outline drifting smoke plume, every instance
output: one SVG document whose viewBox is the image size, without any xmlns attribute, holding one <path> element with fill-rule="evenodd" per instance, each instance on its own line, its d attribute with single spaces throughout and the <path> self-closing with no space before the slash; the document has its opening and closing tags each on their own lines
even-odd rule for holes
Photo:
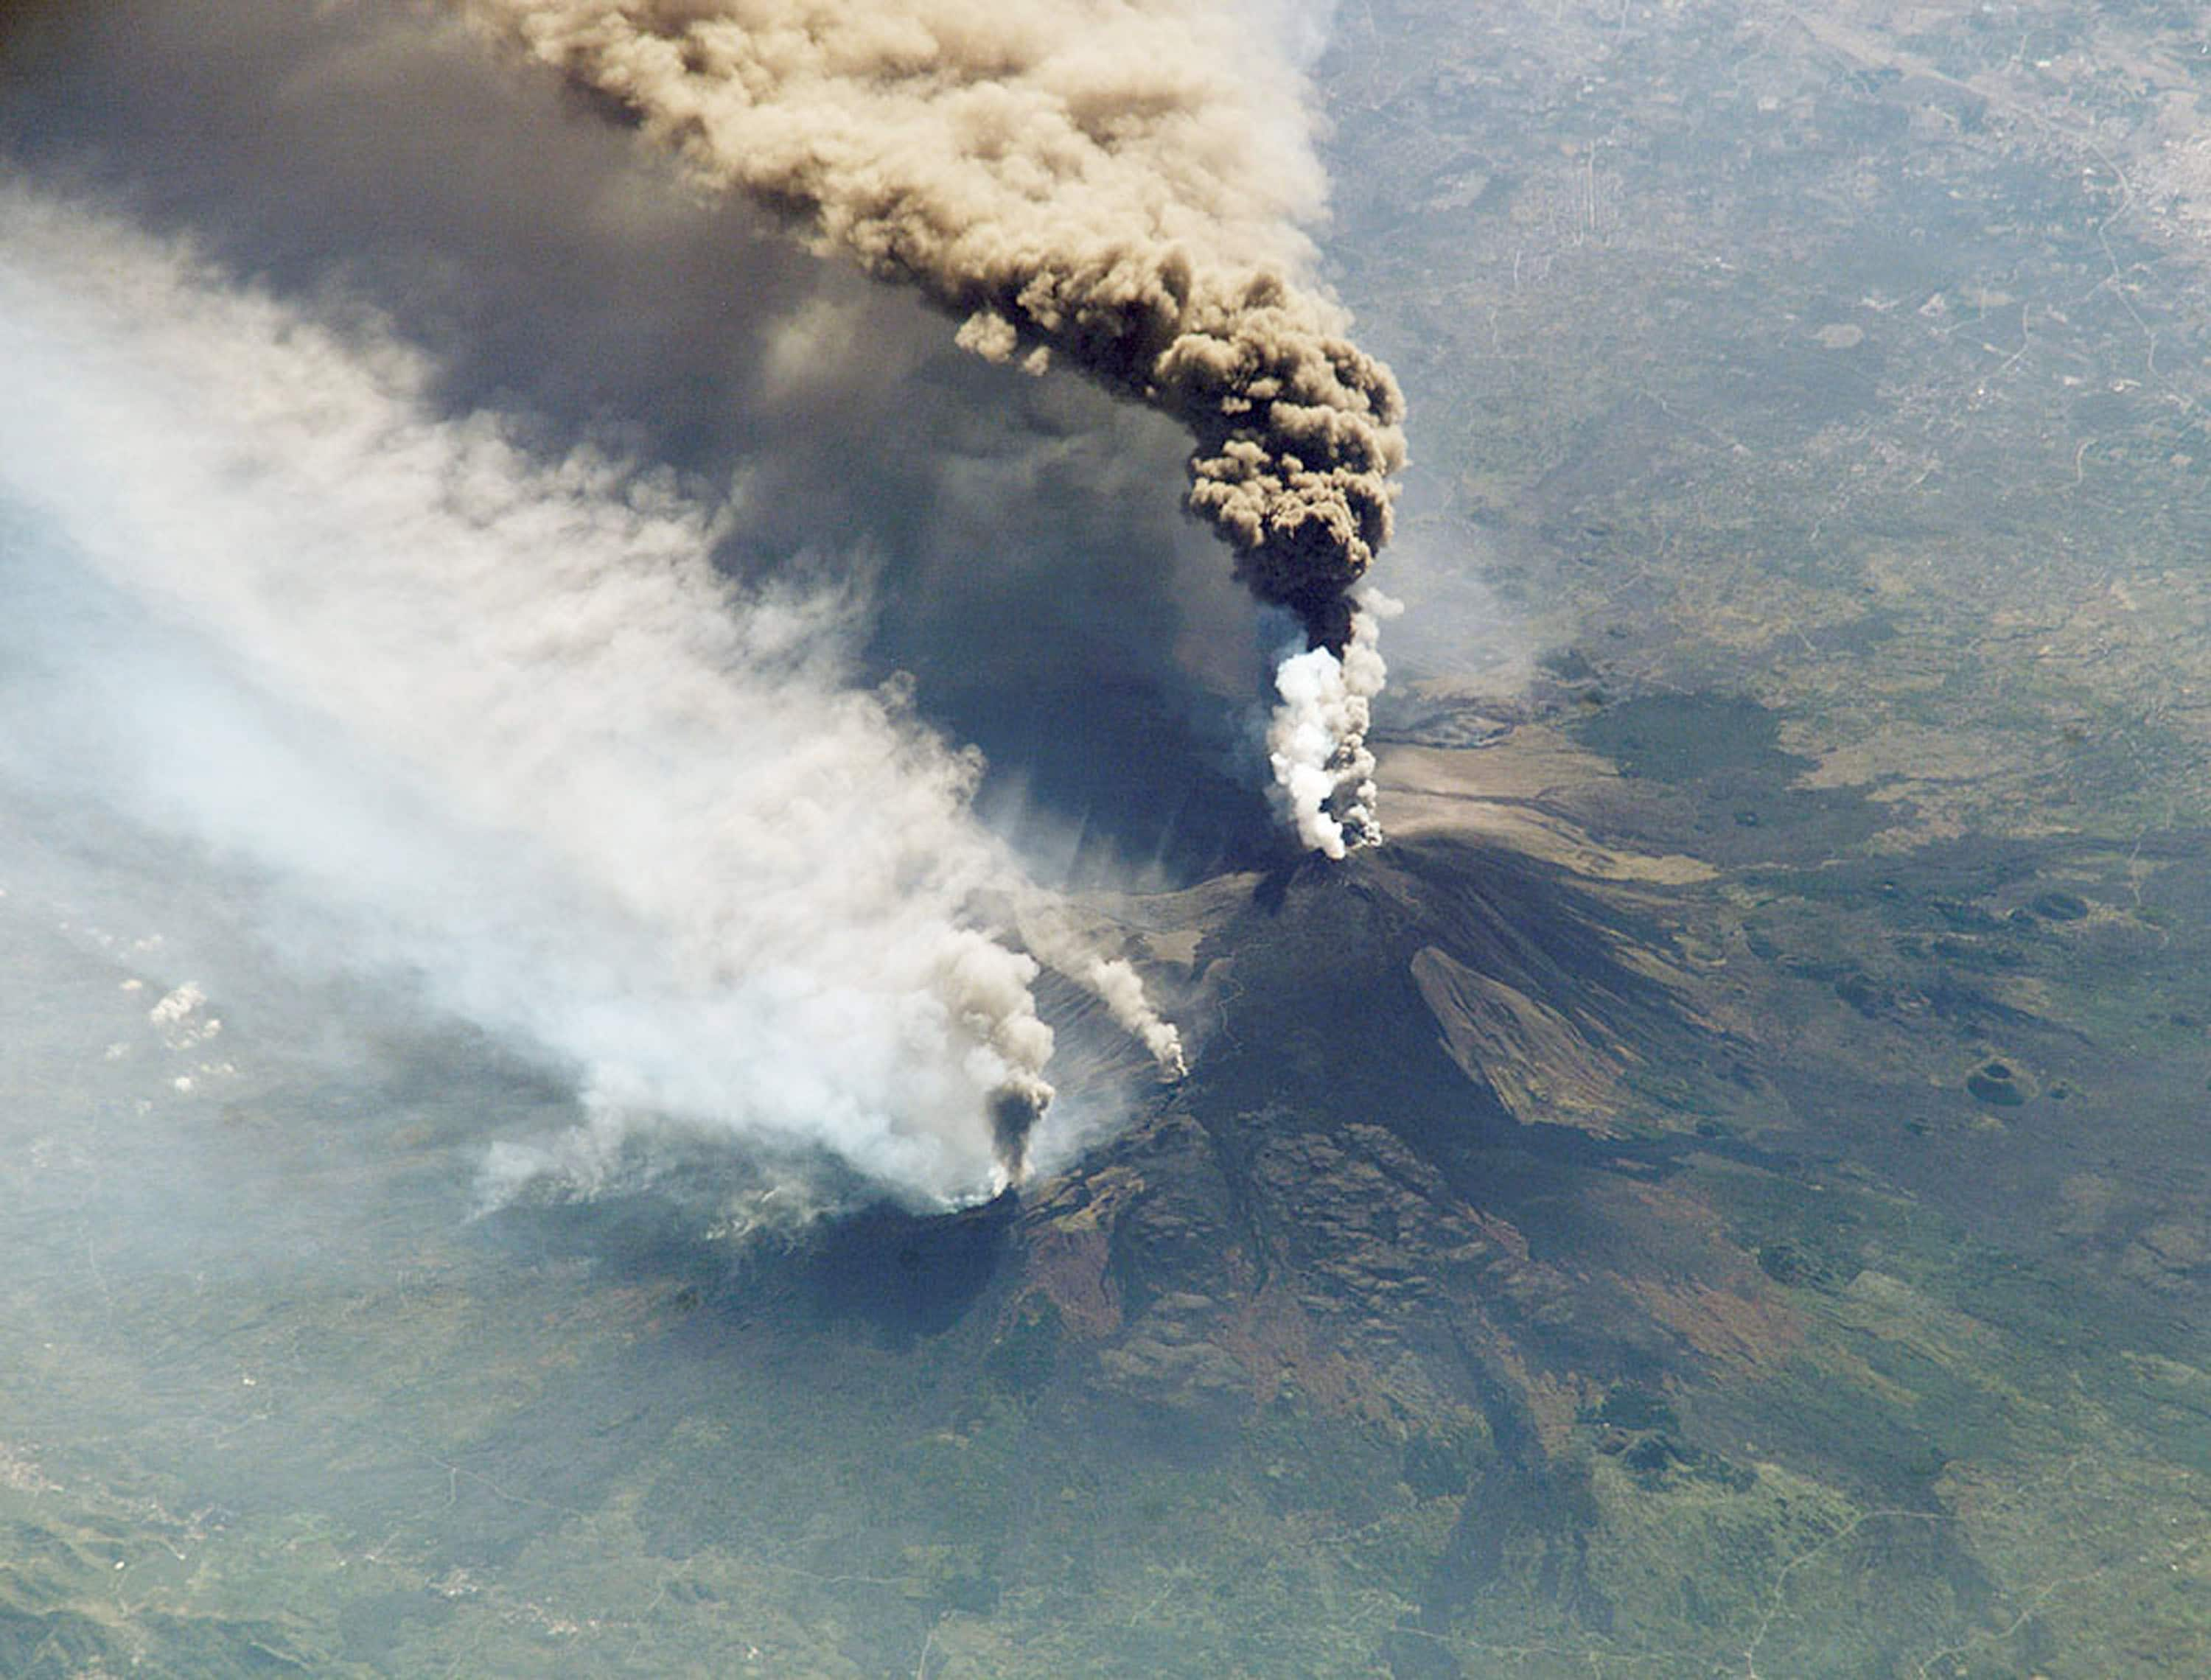
<svg viewBox="0 0 2211 1680">
<path fill-rule="evenodd" d="M 964 319 L 958 341 L 978 354 L 1040 370 L 1053 354 L 1175 418 L 1195 439 L 1188 503 L 1233 548 L 1237 574 L 1260 600 L 1295 613 L 1312 651 L 1361 662 L 1354 687 L 1381 679 L 1371 634 L 1358 650 L 1353 589 L 1390 534 L 1394 474 L 1403 464 L 1402 401 L 1392 375 L 1349 341 L 1342 312 L 1294 282 L 1310 253 L 1295 221 L 1318 210 L 1323 184 L 1302 131 L 1299 85 L 1275 46 L 1232 11 L 1172 0 L 465 0 L 470 9 L 582 84 L 616 99 L 706 178 L 787 214 L 819 247 L 852 257 L 876 275 L 912 285 Z M 1325 715 L 1347 731 L 1365 713 L 1361 704 L 1304 708 L 1284 791 L 1305 838 L 1340 855 L 1344 836 L 1374 837 L 1371 803 L 1342 772 L 1366 751 L 1355 731 L 1317 749 L 1305 739 Z"/>
<path fill-rule="evenodd" d="M 1038 893 L 1027 893 L 1017 899 L 1012 909 L 1022 943 L 1063 973 L 1078 981 L 1104 1003 L 1115 1023 L 1145 1046 L 1162 1078 L 1170 1081 L 1182 1079 L 1188 1069 L 1180 1030 L 1156 1012 L 1134 967 L 1124 959 L 1098 957 L 1057 901 Z"/>
<path fill-rule="evenodd" d="M 586 454 L 546 465 L 522 452 L 493 418 L 436 419 L 423 360 L 368 327 L 342 333 L 202 271 L 148 240 L 0 184 L 0 551 L 10 607 L 0 638 L 0 777 L 13 801 L 100 801 L 259 879 L 264 934 L 302 964 L 402 975 L 432 1002 L 577 1075 L 605 1148 L 640 1118 L 836 1153 L 915 1196 L 956 1200 L 1021 1175 L 1028 1136 L 1050 1104 L 1053 1034 L 1033 1005 L 1038 962 L 976 919 L 981 896 L 1029 890 L 966 810 L 979 766 L 915 722 L 898 692 L 857 692 L 842 681 L 839 601 L 786 592 L 741 596 L 713 574 L 706 550 L 737 510 L 702 511 L 664 484 Z M 1099 983 L 1117 1015 L 1146 1007 L 1118 970 Z"/>
<path fill-rule="evenodd" d="M 1188 1071 L 1178 1029 L 1158 1016 L 1147 998 L 1140 976 L 1126 960 L 1097 958 L 1079 971 L 1080 976 L 1106 1006 L 1114 1020 L 1145 1044 L 1164 1077 L 1172 1079 L 1182 1078 Z"/>
</svg>

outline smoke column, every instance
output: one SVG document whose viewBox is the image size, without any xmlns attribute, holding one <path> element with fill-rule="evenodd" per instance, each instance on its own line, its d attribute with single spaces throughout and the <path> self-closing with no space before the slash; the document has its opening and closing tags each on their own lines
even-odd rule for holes
<svg viewBox="0 0 2211 1680">
<path fill-rule="evenodd" d="M 816 594 L 738 594 L 715 575 L 706 550 L 742 508 L 702 509 L 660 480 L 587 454 L 543 463 L 514 445 L 496 418 L 440 420 L 425 397 L 432 370 L 372 323 L 336 328 L 223 281 L 168 248 L 0 182 L 0 791 L 16 802 L 99 801 L 257 880 L 260 933 L 289 960 L 327 971 L 383 973 L 575 1079 L 594 1121 L 565 1158 L 604 1155 L 645 1123 L 834 1153 L 918 1200 L 959 1200 L 1021 1175 L 1027 1139 L 1050 1102 L 1053 1035 L 1033 1006 L 1037 960 L 978 917 L 981 894 L 1033 891 L 966 809 L 979 765 L 914 721 L 899 693 L 849 687 L 838 650 L 844 603 Z M 1132 975 L 1102 982 L 1121 1014 Z"/>
<path fill-rule="evenodd" d="M 1112 1019 L 1145 1046 L 1163 1079 L 1178 1080 L 1188 1072 L 1180 1030 L 1156 1012 L 1134 966 L 1124 959 L 1105 958 L 1096 953 L 1057 899 L 1033 891 L 1018 896 L 1009 909 L 1023 945 L 1061 972 L 1086 987 L 1105 1005 Z"/>
<path fill-rule="evenodd" d="M 1393 475 L 1403 464 L 1402 400 L 1392 375 L 1349 341 L 1343 312 L 1295 282 L 1311 253 L 1296 223 L 1321 209 L 1324 186 L 1305 133 L 1300 85 L 1275 35 L 1234 10 L 1168 0 L 465 0 L 472 13 L 584 86 L 616 100 L 707 181 L 781 211 L 818 249 L 845 254 L 880 277 L 912 285 L 962 319 L 960 344 L 1038 370 L 1057 354 L 1107 386 L 1170 414 L 1194 438 L 1188 505 L 1231 546 L 1237 574 L 1261 601 L 1296 614 L 1312 660 L 1284 681 L 1276 782 L 1304 840 L 1336 856 L 1347 842 L 1377 837 L 1361 731 L 1382 666 L 1352 592 L 1390 531 Z M 1315 682 L 1350 691 L 1356 704 L 1304 704 Z"/>
<path fill-rule="evenodd" d="M 1375 813 L 1377 760 L 1365 744 L 1372 700 L 1382 692 L 1386 672 L 1378 648 L 1379 621 L 1402 611 L 1400 602 L 1371 588 L 1360 591 L 1351 615 L 1348 644 L 1337 655 L 1324 648 L 1285 649 L 1275 674 L 1279 702 L 1267 735 L 1269 758 L 1281 804 L 1303 843 L 1332 859 L 1342 859 L 1352 844 L 1378 843 L 1383 836 Z"/>
</svg>

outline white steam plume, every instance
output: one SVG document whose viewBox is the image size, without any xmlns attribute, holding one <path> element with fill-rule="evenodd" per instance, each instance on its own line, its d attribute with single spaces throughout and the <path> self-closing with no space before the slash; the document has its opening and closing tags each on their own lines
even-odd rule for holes
<svg viewBox="0 0 2211 1680">
<path fill-rule="evenodd" d="M 1268 746 L 1278 800 L 1304 843 L 1333 859 L 1342 859 L 1350 845 L 1378 843 L 1383 836 L 1376 813 L 1375 756 L 1366 745 L 1372 699 L 1383 691 L 1386 673 L 1378 646 L 1379 622 L 1402 611 L 1400 603 L 1371 587 L 1360 592 L 1352 616 L 1349 638 L 1340 656 L 1325 648 L 1286 649 L 1275 677 L 1279 702 L 1268 731 Z"/>
<path fill-rule="evenodd" d="M 1021 1173 L 1026 1135 L 1048 1103 L 1052 1034 L 1033 1009 L 1034 960 L 974 921 L 978 894 L 1021 887 L 1007 856 L 968 814 L 978 765 L 914 721 L 896 692 L 853 691 L 836 659 L 839 603 L 816 596 L 737 596 L 706 560 L 718 521 L 663 483 L 588 456 L 539 463 L 487 418 L 437 419 L 421 360 L 373 329 L 338 332 L 218 280 L 136 233 L 0 182 L 0 550 L 11 593 L 0 702 L 0 773 L 15 799 L 102 801 L 260 878 L 262 931 L 300 964 L 404 976 L 428 1000 L 577 1075 L 606 1149 L 640 1116 L 792 1147 L 822 1146 L 916 1198 L 958 1200 Z"/>
<path fill-rule="evenodd" d="M 1354 651 L 1353 590 L 1390 534 L 1396 474 L 1405 461 L 1402 396 L 1390 372 L 1350 341 L 1345 313 L 1301 281 L 1312 253 L 1298 225 L 1323 208 L 1325 185 L 1306 130 L 1305 90 L 1293 61 L 1312 51 L 1327 13 L 1285 0 L 457 0 L 467 11 L 580 82 L 618 100 L 707 181 L 783 212 L 817 248 L 853 257 L 876 276 L 912 285 L 964 320 L 957 341 L 991 360 L 1065 358 L 1096 380 L 1172 416 L 1193 438 L 1188 504 L 1233 549 L 1236 573 L 1259 599 L 1297 615 L 1311 649 L 1366 668 L 1343 679 L 1362 706 L 1381 678 L 1371 643 Z M 1299 737 L 1299 811 L 1323 810 L 1312 778 L 1363 751 L 1354 730 L 1336 729 L 1324 751 Z M 1317 714 L 1313 672 L 1285 671 L 1285 728 L 1308 732 Z M 1299 831 L 1334 856 L 1366 825 L 1322 816 Z"/>
</svg>

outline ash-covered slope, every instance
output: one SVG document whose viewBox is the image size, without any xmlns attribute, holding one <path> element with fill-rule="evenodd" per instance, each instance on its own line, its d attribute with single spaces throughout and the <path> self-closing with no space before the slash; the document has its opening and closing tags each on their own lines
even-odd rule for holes
<svg viewBox="0 0 2211 1680">
<path fill-rule="evenodd" d="M 1050 1341 L 1052 1371 L 1032 1379 L 1092 1429 L 1178 1465 L 1269 1478 L 1292 1515 L 1303 1498 L 1388 1525 L 1390 1500 L 1450 1527 L 1401 1568 L 1398 1591 L 1418 1600 L 1376 1652 L 1397 1675 L 1459 1674 L 1442 1638 L 1504 1604 L 1584 1637 L 1607 1637 L 1669 1562 L 1645 1546 L 1679 1512 L 1717 1509 L 1765 1534 L 1778 1496 L 1730 1435 L 1785 1391 L 1807 1328 L 1784 1289 L 1792 1248 L 1747 1242 L 1710 1181 L 1778 1182 L 1793 1167 L 1743 1139 L 1784 1114 L 1745 1042 L 1711 1024 L 1708 983 L 1674 957 L 1660 899 L 1504 849 L 1441 837 L 1395 845 L 1333 869 L 1307 867 L 1240 883 L 1192 953 L 1193 977 L 1218 1009 L 1190 1079 L 1144 1124 L 1024 1208 L 991 1305 L 995 1350 Z M 1886 1417 L 1820 1433 L 1817 1417 L 1790 1441 L 1797 1463 L 1867 1497 L 1923 1502 L 1935 1459 Z M 1875 1566 L 1935 1581 L 1944 1616 L 1979 1593 L 1978 1571 L 1938 1529 L 1908 1534 Z M 1343 1465 L 1379 1451 L 1378 1485 L 1350 1494 L 1313 1465 L 1265 1456 L 1286 1429 L 1305 1451 Z"/>
<path fill-rule="evenodd" d="M 1761 1309 L 1756 1271 L 1742 1255 L 1669 1230 L 1663 1185 L 1671 1159 L 1700 1146 L 1695 1121 L 1744 1096 L 1740 1048 L 1699 1018 L 1689 986 L 1651 946 L 1657 926 L 1633 902 L 1512 852 L 1430 840 L 1396 845 L 1342 867 L 1261 878 L 1196 946 L 1193 966 L 1219 1012 L 1189 1084 L 1148 1122 L 1039 1196 L 1023 1220 L 1025 1276 L 1069 1320 L 1097 1340 L 1104 1386 L 1153 1405 L 1178 1430 L 1203 1417 L 1227 1424 L 1282 1395 L 1378 1424 L 1449 1433 L 1456 1420 L 1537 1460 L 1541 1439 L 1572 1417 L 1568 1390 L 1693 1370 L 1699 1357 L 1654 1317 L 1631 1275 L 1662 1242 L 1668 1267 L 1755 1320 Z"/>
</svg>

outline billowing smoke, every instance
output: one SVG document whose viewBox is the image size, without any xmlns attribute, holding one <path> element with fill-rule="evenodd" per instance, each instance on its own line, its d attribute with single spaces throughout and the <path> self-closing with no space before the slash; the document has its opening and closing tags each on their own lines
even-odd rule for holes
<svg viewBox="0 0 2211 1680">
<path fill-rule="evenodd" d="M 583 85 L 617 100 L 708 180 L 783 212 L 812 243 L 920 290 L 963 319 L 958 340 L 980 354 L 1040 370 L 1053 354 L 1175 418 L 1194 438 L 1188 505 L 1230 545 L 1238 574 L 1260 600 L 1295 613 L 1311 650 L 1360 668 L 1339 674 L 1356 704 L 1305 704 L 1309 674 L 1287 677 L 1277 781 L 1305 838 L 1329 851 L 1378 834 L 1364 783 L 1363 702 L 1382 668 L 1351 593 L 1390 532 L 1393 475 L 1404 462 L 1402 396 L 1390 372 L 1350 341 L 1343 312 L 1297 281 L 1311 252 L 1296 224 L 1320 210 L 1324 183 L 1305 134 L 1301 89 L 1286 50 L 1245 10 L 1172 0 L 465 0 L 471 11 Z M 1309 738 L 1325 722 L 1341 732 L 1321 747 Z"/>
<path fill-rule="evenodd" d="M 821 590 L 734 589 L 706 559 L 742 503 L 705 506 L 663 478 L 586 451 L 542 462 L 494 416 L 442 419 L 426 397 L 433 370 L 371 321 L 332 323 L 232 283 L 139 233 L 0 182 L 0 561 L 9 606 L 0 635 L 0 783 L 12 803 L 95 803 L 197 846 L 214 867 L 253 882 L 258 930 L 283 958 L 310 970 L 381 973 L 575 1079 L 594 1120 L 568 1159 L 618 1147 L 640 1121 L 834 1153 L 920 1199 L 959 1200 L 1021 1175 L 1028 1137 L 1051 1102 L 1052 1030 L 1036 1013 L 1037 960 L 978 906 L 1033 891 L 967 809 L 979 764 L 917 722 L 900 691 L 851 686 L 843 651 L 850 604 Z M 1133 1023 L 1150 1019 L 1132 974 L 1077 951 L 1042 953 Z"/>
</svg>

